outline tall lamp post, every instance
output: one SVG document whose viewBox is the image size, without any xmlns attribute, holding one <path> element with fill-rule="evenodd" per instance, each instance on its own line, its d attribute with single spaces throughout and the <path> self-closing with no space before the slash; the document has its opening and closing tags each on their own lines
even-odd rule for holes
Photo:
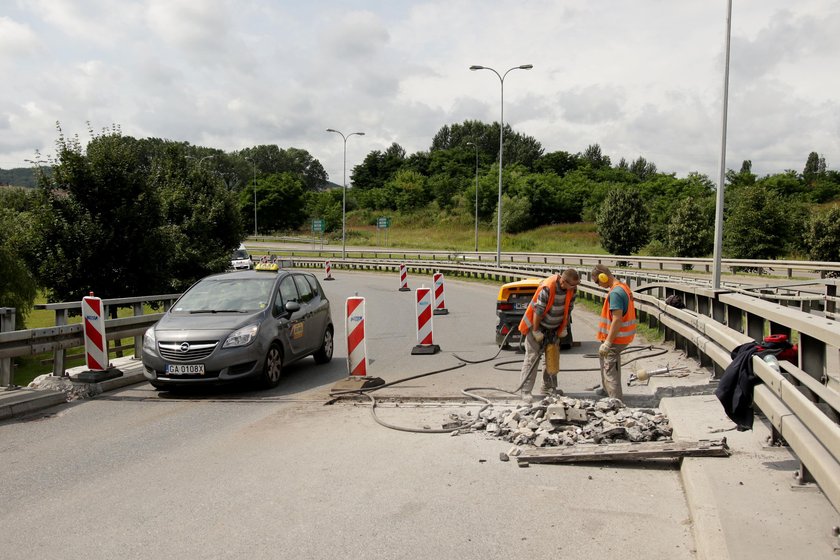
<svg viewBox="0 0 840 560">
<path fill-rule="evenodd" d="M 730 61 L 730 45 L 732 1 L 728 0 L 727 5 L 724 75 L 721 144 L 719 183 L 716 195 L 716 211 L 713 258 L 713 290 L 719 290 L 721 285 L 722 234 L 723 228 L 724 187 L 725 181 L 728 98 L 729 71 Z"/>
<path fill-rule="evenodd" d="M 326 130 L 327 132 L 339 134 L 343 139 L 344 146 L 343 183 L 342 215 L 342 259 L 346 259 L 346 192 L 347 188 L 346 177 L 346 147 L 348 138 L 354 135 L 364 136 L 365 132 L 354 132 L 345 136 L 342 132 L 331 128 Z"/>
<path fill-rule="evenodd" d="M 258 234 L 257 219 L 257 200 L 256 177 L 256 164 L 255 159 L 247 157 L 243 158 L 253 164 L 253 179 L 254 201 L 254 234 L 255 238 Z"/>
<path fill-rule="evenodd" d="M 476 184 L 475 189 L 475 252 L 478 253 L 478 148 L 477 144 L 471 142 L 467 142 L 467 146 L 473 145 L 475 149 L 475 180 Z"/>
<path fill-rule="evenodd" d="M 503 107 L 504 97 L 504 79 L 510 71 L 517 69 L 530 70 L 534 66 L 530 64 L 525 64 L 508 69 L 502 76 L 493 68 L 477 65 L 470 66 L 470 70 L 474 71 L 483 69 L 492 71 L 499 77 L 501 85 L 501 105 L 500 128 L 499 172 L 499 182 L 497 212 L 497 253 L 496 266 L 501 267 L 501 227 L 502 205 L 502 179 L 503 151 L 504 111 Z"/>
<path fill-rule="evenodd" d="M 207 159 L 215 157 L 214 153 L 213 155 L 209 155 L 198 158 L 194 156 L 189 155 L 185 156 L 187 160 L 188 159 L 198 159 L 199 161 L 198 165 L 199 171 L 201 168 L 201 166 L 204 160 Z"/>
</svg>

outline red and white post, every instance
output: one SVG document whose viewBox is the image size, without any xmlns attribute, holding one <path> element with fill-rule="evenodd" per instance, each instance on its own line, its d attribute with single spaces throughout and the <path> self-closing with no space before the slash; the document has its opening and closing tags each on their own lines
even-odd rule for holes
<svg viewBox="0 0 840 560">
<path fill-rule="evenodd" d="M 331 263 L 328 259 L 326 262 L 325 260 L 325 275 L 324 280 L 329 281 L 335 280 L 334 279 L 331 275 Z"/>
<path fill-rule="evenodd" d="M 367 376 L 367 363 L 365 339 L 365 299 L 362 297 L 355 296 L 347 298 L 346 303 L 346 319 L 345 324 L 347 336 L 348 360 L 348 371 L 350 376 Z"/>
<path fill-rule="evenodd" d="M 432 297 L 430 288 L 422 287 L 416 290 L 417 344 L 412 350 L 410 354 L 434 354 L 440 351 L 440 347 L 433 343 Z"/>
<path fill-rule="evenodd" d="M 444 315 L 449 313 L 445 306 L 444 291 L 444 278 L 442 273 L 438 272 L 433 275 L 435 295 L 435 300 L 434 315 Z"/>
<path fill-rule="evenodd" d="M 123 376 L 121 371 L 111 366 L 109 360 L 105 324 L 104 311 L 102 300 L 90 292 L 90 295 L 83 298 L 81 307 L 83 319 L 84 342 L 87 370 L 73 376 L 73 380 L 89 383 L 95 383 Z"/>
<path fill-rule="evenodd" d="M 109 364 L 108 358 L 107 343 L 103 313 L 102 300 L 90 292 L 89 296 L 84 297 L 82 301 L 82 314 L 84 322 L 84 344 L 87 368 L 91 371 L 105 371 Z"/>
<path fill-rule="evenodd" d="M 400 286 L 399 291 L 410 291 L 407 281 L 407 267 L 404 263 L 399 265 L 399 270 Z"/>
</svg>

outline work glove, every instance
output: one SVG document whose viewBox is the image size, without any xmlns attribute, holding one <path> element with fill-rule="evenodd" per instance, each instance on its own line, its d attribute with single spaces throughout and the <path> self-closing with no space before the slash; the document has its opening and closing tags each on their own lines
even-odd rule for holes
<svg viewBox="0 0 840 560">
<path fill-rule="evenodd" d="M 607 341 L 605 341 L 600 345 L 598 353 L 599 352 L 600 357 L 605 357 L 608 353 L 611 347 L 611 343 Z"/>
<path fill-rule="evenodd" d="M 561 339 L 566 338 L 564 337 L 568 336 L 568 328 L 564 328 L 559 334 L 558 338 Z"/>
<path fill-rule="evenodd" d="M 544 333 L 538 330 L 532 332 L 532 335 L 535 341 L 539 344 L 543 343 L 544 337 Z"/>
</svg>

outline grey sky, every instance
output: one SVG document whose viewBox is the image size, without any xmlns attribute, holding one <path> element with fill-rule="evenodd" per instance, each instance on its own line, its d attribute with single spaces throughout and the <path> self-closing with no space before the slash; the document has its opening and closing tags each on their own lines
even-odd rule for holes
<svg viewBox="0 0 840 560">
<path fill-rule="evenodd" d="M 117 123 L 127 136 L 168 138 L 229 151 L 266 143 L 306 149 L 324 165 L 334 182 L 342 182 L 342 141 L 325 128 L 367 133 L 347 141 L 347 172 L 369 152 L 399 142 L 409 153 L 427 149 L 440 126 L 470 119 L 499 121 L 500 80 L 489 71 L 469 72 L 469 65 L 481 64 L 501 71 L 529 62 L 535 69 L 511 72 L 505 80 L 505 120 L 519 132 L 534 136 L 546 149 L 579 152 L 596 141 L 611 159 L 643 157 L 680 176 L 694 170 L 718 177 L 726 0 L 445 0 L 414 1 L 84 0 L 0 0 L 0 168 L 25 166 L 38 149 L 45 156 L 53 155 L 58 120 L 66 135 L 89 139 L 87 121 L 96 132 Z M 840 44 L 840 3 L 830 0 L 734 0 L 727 166 L 736 169 L 745 158 L 759 175 L 803 168 L 808 153 L 817 150 L 834 170 L 840 167 L 840 74 L 836 70 Z"/>
</svg>

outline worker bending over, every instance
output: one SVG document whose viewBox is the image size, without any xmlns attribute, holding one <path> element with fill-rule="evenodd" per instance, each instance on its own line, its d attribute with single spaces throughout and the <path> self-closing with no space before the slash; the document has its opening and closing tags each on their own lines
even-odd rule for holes
<svg viewBox="0 0 840 560">
<path fill-rule="evenodd" d="M 598 327 L 597 340 L 602 342 L 599 348 L 602 384 L 602 388 L 595 391 L 598 396 L 608 396 L 614 398 L 623 399 L 620 355 L 634 339 L 637 321 L 632 290 L 625 284 L 615 278 L 608 267 L 598 263 L 593 269 L 592 278 L 599 286 L 610 290 L 604 300 Z"/>
<path fill-rule="evenodd" d="M 580 280 L 578 272 L 570 267 L 561 274 L 555 274 L 547 278 L 540 283 L 519 324 L 519 330 L 523 335 L 525 350 L 525 357 L 522 367 L 520 380 L 521 384 L 521 395 L 524 402 L 533 401 L 532 391 L 541 354 L 544 349 L 547 358 L 543 368 L 543 379 L 542 394 L 549 395 L 557 392 L 557 375 L 559 368 L 559 341 L 566 336 L 571 312 L 576 294 L 576 288 Z"/>
</svg>

